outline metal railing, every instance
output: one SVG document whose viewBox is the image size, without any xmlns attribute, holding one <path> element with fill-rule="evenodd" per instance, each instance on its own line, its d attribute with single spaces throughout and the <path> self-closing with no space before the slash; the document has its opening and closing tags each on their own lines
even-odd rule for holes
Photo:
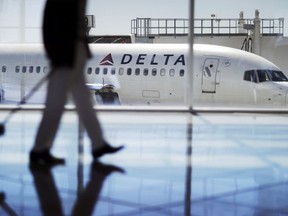
<svg viewBox="0 0 288 216">
<path fill-rule="evenodd" d="M 175 36 L 188 35 L 189 29 L 189 19 L 163 19 L 141 18 L 137 18 L 132 20 L 131 21 L 131 33 L 137 37 L 164 36 Z M 215 18 L 211 19 L 194 19 L 194 33 L 201 35 L 231 35 L 248 34 L 250 30 L 244 29 L 243 24 L 254 25 L 254 19 L 222 19 Z M 278 19 L 261 19 L 261 34 L 270 35 L 284 35 L 284 21 L 283 17 Z"/>
</svg>

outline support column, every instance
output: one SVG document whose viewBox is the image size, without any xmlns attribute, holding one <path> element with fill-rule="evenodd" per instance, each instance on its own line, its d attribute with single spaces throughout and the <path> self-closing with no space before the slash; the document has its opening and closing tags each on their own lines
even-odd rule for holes
<svg viewBox="0 0 288 216">
<path fill-rule="evenodd" d="M 255 12 L 254 26 L 253 37 L 253 53 L 258 54 L 256 55 L 260 55 L 260 45 L 261 29 L 261 20 L 259 16 L 260 13 L 257 9 Z"/>
<path fill-rule="evenodd" d="M 188 62 L 187 81 L 186 96 L 187 100 L 187 104 L 190 110 L 194 109 L 193 108 L 193 104 L 194 88 L 193 89 L 194 84 L 194 80 L 193 63 L 193 54 L 194 34 L 194 6 L 195 0 L 190 0 L 189 15 L 189 34 L 188 41 L 189 47 Z"/>
</svg>

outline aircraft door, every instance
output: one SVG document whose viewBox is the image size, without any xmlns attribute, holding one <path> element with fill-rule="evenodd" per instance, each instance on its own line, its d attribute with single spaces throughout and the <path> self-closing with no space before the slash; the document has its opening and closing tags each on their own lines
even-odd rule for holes
<svg viewBox="0 0 288 216">
<path fill-rule="evenodd" d="M 202 92 L 205 93 L 216 93 L 216 86 L 217 74 L 219 63 L 219 59 L 215 58 L 207 58 L 205 60 L 202 72 Z"/>
</svg>

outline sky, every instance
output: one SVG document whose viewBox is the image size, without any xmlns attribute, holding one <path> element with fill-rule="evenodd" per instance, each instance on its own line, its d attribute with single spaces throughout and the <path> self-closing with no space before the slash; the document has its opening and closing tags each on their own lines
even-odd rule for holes
<svg viewBox="0 0 288 216">
<path fill-rule="evenodd" d="M 87 9 L 87 14 L 95 15 L 96 21 L 96 28 L 92 29 L 90 33 L 96 35 L 106 35 L 131 34 L 131 20 L 138 18 L 189 18 L 189 0 L 88 0 Z M 41 39 L 41 32 L 42 16 L 45 0 L 0 0 L 0 42 L 18 42 L 18 40 L 28 42 L 39 42 Z M 286 21 L 286 30 L 283 31 L 288 37 L 288 0 L 195 0 L 195 18 L 211 18 L 211 14 L 215 14 L 219 19 L 224 18 L 239 18 L 240 11 L 244 11 L 244 18 L 254 18 L 256 9 L 260 10 L 260 18 L 279 18 L 284 17 Z M 21 29 L 19 26 L 25 26 Z"/>
</svg>

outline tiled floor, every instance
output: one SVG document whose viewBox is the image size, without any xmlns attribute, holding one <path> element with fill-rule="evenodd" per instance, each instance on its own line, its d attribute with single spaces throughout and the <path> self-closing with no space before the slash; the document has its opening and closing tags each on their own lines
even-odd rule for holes
<svg viewBox="0 0 288 216">
<path fill-rule="evenodd" d="M 54 155 L 66 157 L 66 165 L 48 170 L 28 167 L 28 153 L 32 145 L 41 115 L 39 111 L 21 111 L 16 114 L 6 126 L 6 133 L 0 137 L 0 215 L 41 215 L 45 212 L 49 215 L 97 215 L 133 216 L 194 215 L 229 216 L 252 215 L 256 216 L 275 215 L 288 215 L 288 115 L 242 114 L 200 114 L 194 117 L 188 113 L 104 112 L 98 114 L 102 124 L 106 139 L 113 145 L 125 144 L 125 149 L 117 154 L 103 157 L 99 163 L 92 164 L 89 141 L 85 133 L 83 139 L 79 130 L 78 117 L 72 112 L 66 112 L 53 149 Z M 4 119 L 6 112 L 0 111 L 0 119 Z"/>
</svg>

